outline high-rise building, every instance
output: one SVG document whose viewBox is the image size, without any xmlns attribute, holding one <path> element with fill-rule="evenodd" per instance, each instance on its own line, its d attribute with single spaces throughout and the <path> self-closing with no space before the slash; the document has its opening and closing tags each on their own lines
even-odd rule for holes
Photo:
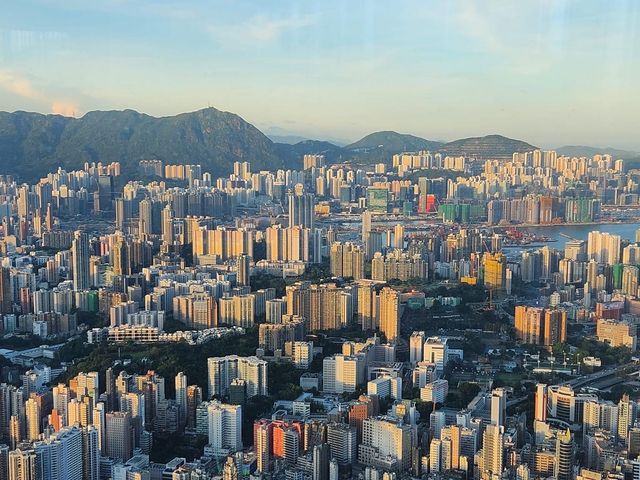
<svg viewBox="0 0 640 480">
<path fill-rule="evenodd" d="M 377 417 L 364 420 L 363 425 L 363 437 L 362 442 L 359 446 L 359 459 L 360 463 L 371 466 L 375 465 L 376 459 L 381 457 L 386 458 L 388 462 L 392 462 L 395 470 L 400 472 L 405 471 L 410 468 L 411 464 L 412 440 L 412 429 L 410 425 L 399 422 L 394 417 Z"/>
<path fill-rule="evenodd" d="M 36 452 L 32 449 L 22 450 L 24 449 L 17 449 L 9 452 L 9 480 L 35 480 L 40 478 L 42 474 L 41 464 L 38 459 Z"/>
<path fill-rule="evenodd" d="M 89 246 L 89 239 L 87 234 L 80 231 L 75 231 L 71 249 L 72 255 L 72 266 L 74 290 L 78 291 L 90 288 L 91 284 L 89 270 L 89 261 L 90 257 Z"/>
<path fill-rule="evenodd" d="M 61 418 L 64 427 L 65 426 L 69 425 L 68 407 L 71 400 L 71 390 L 64 384 L 60 383 L 52 389 L 53 403 L 53 408 L 57 411 Z"/>
<path fill-rule="evenodd" d="M 283 452 L 284 450 L 283 460 L 287 466 L 293 466 L 296 464 L 300 450 L 300 433 L 298 429 L 294 427 L 289 427 L 284 429 L 283 436 Z"/>
<path fill-rule="evenodd" d="M 254 426 L 254 449 L 256 457 L 256 470 L 260 473 L 266 473 L 270 471 L 271 467 L 271 455 L 272 433 L 272 426 L 267 420 L 257 422 Z"/>
<path fill-rule="evenodd" d="M 233 379 L 240 379 L 246 381 L 247 397 L 249 398 L 258 395 L 267 395 L 267 362 L 254 356 L 248 357 L 239 357 L 235 355 L 231 355 L 224 357 L 208 358 L 208 392 L 209 398 L 218 395 L 227 395 L 229 391 L 229 387 Z"/>
<path fill-rule="evenodd" d="M 557 433 L 554 472 L 554 478 L 561 480 L 571 480 L 573 477 L 572 473 L 574 461 L 573 450 L 574 446 L 571 432 L 568 429 Z"/>
<path fill-rule="evenodd" d="M 39 438 L 41 431 L 41 411 L 39 402 L 33 398 L 29 398 L 25 403 L 26 429 L 28 440 L 36 440 Z"/>
<path fill-rule="evenodd" d="M 506 257 L 501 253 L 492 254 L 492 253 L 485 252 L 483 257 L 484 281 L 485 286 L 489 288 L 501 289 L 505 286 L 506 274 Z"/>
<path fill-rule="evenodd" d="M 593 231 L 588 233 L 587 248 L 587 256 L 589 260 L 595 260 L 597 263 L 607 265 L 619 264 L 621 252 L 621 237 L 607 232 Z"/>
<path fill-rule="evenodd" d="M 245 286 L 250 284 L 250 269 L 251 257 L 244 254 L 237 257 L 236 264 L 237 284 L 241 286 Z"/>
<path fill-rule="evenodd" d="M 567 315 L 565 311 L 556 309 L 545 309 L 537 307 L 515 306 L 515 323 L 516 337 L 524 343 L 549 346 L 566 341 L 566 331 Z"/>
<path fill-rule="evenodd" d="M 337 277 L 352 278 L 358 280 L 364 277 L 364 261 L 365 253 L 362 247 L 349 243 L 336 242 L 331 245 L 330 258 L 330 263 L 331 273 Z"/>
<path fill-rule="evenodd" d="M 131 415 L 129 412 L 107 412 L 105 418 L 105 425 L 106 455 L 114 459 L 120 459 L 125 462 L 131 458 L 133 454 L 132 433 L 133 429 Z"/>
<path fill-rule="evenodd" d="M 503 388 L 497 388 L 491 391 L 491 422 L 493 425 L 504 426 L 506 418 L 507 390 Z"/>
<path fill-rule="evenodd" d="M 320 445 L 315 445 L 312 450 L 313 470 L 312 480 L 329 480 L 329 474 L 330 446 L 327 444 L 322 444 Z"/>
<path fill-rule="evenodd" d="M 57 479 L 83 480 L 84 463 L 83 458 L 83 439 L 82 430 L 77 427 L 69 427 L 55 433 L 42 441 L 34 442 L 33 447 L 41 464 L 42 471 L 45 475 L 44 478 Z M 93 460 L 96 461 L 96 455 L 93 451 Z"/>
<path fill-rule="evenodd" d="M 399 292 L 389 287 L 384 287 L 379 294 L 379 305 L 380 331 L 386 338 L 388 342 L 393 342 L 399 337 L 400 329 Z"/>
<path fill-rule="evenodd" d="M 636 402 L 630 400 L 629 395 L 624 393 L 618 404 L 618 437 L 622 440 L 627 439 L 628 433 L 633 425 L 636 414 L 637 406 Z"/>
<path fill-rule="evenodd" d="M 187 387 L 187 401 L 186 424 L 187 428 L 194 429 L 196 425 L 196 414 L 197 408 L 202 402 L 203 398 L 202 391 L 201 387 L 195 385 L 191 385 Z"/>
<path fill-rule="evenodd" d="M 303 184 L 296 184 L 294 192 L 288 193 L 289 223 L 289 227 L 300 226 L 309 229 L 313 229 L 314 223 L 314 215 L 315 199 L 313 194 L 305 194 Z"/>
<path fill-rule="evenodd" d="M 358 386 L 364 381 L 364 360 L 358 356 L 347 356 L 340 354 L 324 358 L 323 363 L 323 391 L 327 393 L 335 393 L 354 392 Z"/>
<path fill-rule="evenodd" d="M 415 365 L 419 362 L 423 361 L 423 356 L 425 337 L 425 331 L 416 331 L 411 334 L 409 341 L 409 351 L 410 361 L 412 365 Z"/>
<path fill-rule="evenodd" d="M 355 428 L 345 424 L 337 423 L 332 423 L 327 426 L 327 444 L 329 445 L 331 458 L 336 459 L 339 465 L 345 466 L 354 463 L 357 459 L 357 433 Z"/>
<path fill-rule="evenodd" d="M 10 449 L 8 445 L 4 444 L 0 444 L 0 480 L 9 480 L 9 453 Z"/>
<path fill-rule="evenodd" d="M 325 167 L 325 156 L 318 154 L 305 154 L 303 158 L 303 165 L 304 171 L 315 167 L 316 168 Z"/>
<path fill-rule="evenodd" d="M 400 249 L 400 250 L 404 249 L 404 226 L 400 224 L 397 224 L 394 228 L 393 233 L 394 231 L 394 240 L 393 247 L 396 249 Z"/>
<path fill-rule="evenodd" d="M 311 230 L 298 225 L 293 227 L 283 228 L 279 225 L 275 225 L 266 229 L 265 234 L 267 251 L 266 254 L 266 260 L 273 262 L 290 261 L 301 262 L 310 262 L 310 240 Z"/>
<path fill-rule="evenodd" d="M 187 392 L 188 384 L 186 375 L 182 372 L 179 372 L 175 377 L 175 400 L 180 410 L 181 414 L 181 419 L 183 419 L 183 425 L 186 421 L 187 417 L 187 405 L 188 407 Z"/>
<path fill-rule="evenodd" d="M 496 476 L 501 477 L 504 466 L 504 427 L 500 425 L 490 424 L 486 428 L 483 434 L 482 465 L 482 474 L 489 474 L 489 478 Z"/>
<path fill-rule="evenodd" d="M 379 328 L 379 320 L 377 312 L 378 311 L 377 306 L 378 306 L 377 295 L 375 288 L 375 282 L 368 280 L 359 280 L 357 287 L 357 320 L 363 331 L 375 330 Z"/>
<path fill-rule="evenodd" d="M 13 290 L 11 284 L 11 280 L 10 269 L 5 267 L 0 267 L 0 314 L 7 314 L 12 312 L 13 298 Z"/>
<path fill-rule="evenodd" d="M 223 468 L 222 480 L 238 480 L 239 476 L 238 467 L 235 460 L 233 456 L 228 456 Z"/>
<path fill-rule="evenodd" d="M 534 420 L 541 422 L 545 422 L 547 418 L 548 398 L 547 385 L 543 384 L 537 384 L 536 387 L 535 399 L 534 416 Z"/>
<path fill-rule="evenodd" d="M 217 456 L 226 455 L 233 453 L 242 449 L 242 407 L 239 405 L 231 405 L 214 401 L 209 403 L 207 410 L 208 414 L 208 446 Z"/>
</svg>

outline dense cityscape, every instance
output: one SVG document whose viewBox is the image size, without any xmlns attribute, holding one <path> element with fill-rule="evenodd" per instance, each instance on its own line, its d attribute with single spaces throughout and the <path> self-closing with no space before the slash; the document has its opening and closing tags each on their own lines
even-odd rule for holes
<svg viewBox="0 0 640 480">
<path fill-rule="evenodd" d="M 639 204 L 640 173 L 607 153 L 588 157 L 571 157 L 537 149 L 496 159 L 444 155 L 438 152 L 400 152 L 372 167 L 350 163 L 329 164 L 323 154 L 304 154 L 295 169 L 253 171 L 250 162 L 236 162 L 230 175 L 217 177 L 199 165 L 167 164 L 155 159 L 140 160 L 136 171 L 127 171 L 118 164 L 86 163 L 81 170 L 50 172 L 30 184 L 9 175 L 0 176 L 0 216 L 2 220 L 0 438 L 0 479 L 192 480 L 257 478 L 294 480 L 381 479 L 640 479 L 640 366 L 635 355 L 640 314 L 639 285 L 640 233 L 632 223 Z M 568 224 L 582 226 L 582 239 L 563 233 Z M 630 227 L 631 239 L 615 232 L 620 225 Z"/>
</svg>

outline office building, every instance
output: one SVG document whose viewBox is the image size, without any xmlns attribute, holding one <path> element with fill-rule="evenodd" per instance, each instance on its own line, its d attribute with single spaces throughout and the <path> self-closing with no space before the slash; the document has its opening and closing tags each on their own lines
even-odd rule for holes
<svg viewBox="0 0 640 480">
<path fill-rule="evenodd" d="M 105 436 L 106 446 L 105 451 L 107 456 L 115 459 L 119 459 L 125 462 L 131 458 L 133 454 L 133 441 L 132 443 L 133 431 L 132 418 L 130 412 L 108 412 L 105 416 Z"/>
</svg>

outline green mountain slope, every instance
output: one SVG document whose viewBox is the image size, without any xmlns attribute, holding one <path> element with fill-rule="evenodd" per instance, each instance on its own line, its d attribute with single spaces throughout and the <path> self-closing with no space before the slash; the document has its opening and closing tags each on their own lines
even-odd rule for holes
<svg viewBox="0 0 640 480">
<path fill-rule="evenodd" d="M 153 158 L 161 159 L 166 163 L 201 164 L 204 170 L 216 175 L 230 173 L 234 161 L 250 161 L 254 170 L 284 167 L 285 163 L 277 153 L 273 143 L 256 128 L 235 114 L 209 108 L 169 117 L 156 118 L 130 110 L 105 112 L 101 111 L 91 112 L 79 119 L 22 112 L 0 113 L 0 169 L 3 173 L 19 175 L 22 180 L 34 180 L 61 165 L 66 168 L 78 168 L 86 161 L 105 162 L 120 161 L 123 165 L 123 173 L 135 175 L 138 160 Z"/>
<path fill-rule="evenodd" d="M 508 138 L 500 135 L 489 135 L 482 137 L 474 137 L 457 140 L 445 144 L 439 151 L 447 155 L 458 155 L 473 156 L 485 159 L 492 159 L 511 158 L 514 152 L 525 152 L 537 149 L 538 148 L 522 141 Z"/>
</svg>

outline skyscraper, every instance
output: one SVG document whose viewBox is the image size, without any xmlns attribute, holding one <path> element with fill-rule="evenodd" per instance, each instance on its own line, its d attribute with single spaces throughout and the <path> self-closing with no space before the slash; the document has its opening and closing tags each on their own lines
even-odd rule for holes
<svg viewBox="0 0 640 480">
<path fill-rule="evenodd" d="M 554 478 L 561 480 L 571 480 L 572 476 L 573 462 L 573 441 L 571 432 L 568 430 L 558 432 L 556 442 L 556 453 L 554 473 Z"/>
<path fill-rule="evenodd" d="M 388 342 L 393 342 L 398 338 L 400 331 L 399 304 L 399 293 L 394 288 L 386 287 L 379 292 L 379 308 L 380 330 L 385 336 Z"/>
<path fill-rule="evenodd" d="M 196 417 L 196 411 L 198 406 L 202 402 L 203 398 L 202 391 L 201 387 L 195 385 L 191 385 L 187 387 L 187 401 L 186 424 L 187 428 L 191 429 L 195 429 Z"/>
<path fill-rule="evenodd" d="M 237 257 L 236 263 L 237 283 L 240 286 L 246 286 L 250 284 L 250 269 L 251 257 L 243 254 Z"/>
<path fill-rule="evenodd" d="M 13 298 L 11 282 L 10 270 L 4 267 L 0 267 L 0 313 L 3 314 L 11 313 L 12 310 Z"/>
<path fill-rule="evenodd" d="M 491 422 L 493 425 L 504 426 L 506 418 L 506 413 L 507 391 L 503 388 L 495 388 L 491 393 Z"/>
<path fill-rule="evenodd" d="M 315 445 L 312 450 L 313 466 L 313 480 L 328 480 L 329 476 L 329 466 L 330 450 L 329 445 L 325 444 Z"/>
<path fill-rule="evenodd" d="M 625 393 L 622 397 L 618 404 L 618 437 L 624 442 L 627 438 L 628 433 L 634 422 L 636 411 L 636 403 L 630 400 L 628 393 Z"/>
<path fill-rule="evenodd" d="M 83 443 L 82 430 L 77 427 L 65 428 L 42 441 L 36 442 L 33 444 L 44 474 L 44 478 L 54 479 L 83 480 Z M 96 461 L 95 452 L 92 460 Z"/>
<path fill-rule="evenodd" d="M 33 398 L 29 398 L 25 403 L 25 411 L 27 430 L 27 440 L 36 440 L 39 438 L 41 430 L 41 415 L 40 406 L 38 402 Z"/>
<path fill-rule="evenodd" d="M 186 375 L 182 372 L 179 372 L 175 377 L 175 396 L 176 404 L 179 406 L 181 414 L 181 419 L 183 419 L 183 426 L 185 422 L 187 417 L 187 388 L 188 388 Z"/>
<path fill-rule="evenodd" d="M 93 426 L 91 425 L 83 429 L 82 436 L 83 480 L 100 480 L 100 460 L 99 431 Z"/>
<path fill-rule="evenodd" d="M 225 357 L 208 358 L 208 385 L 209 389 L 208 394 L 210 398 L 216 395 L 226 395 L 233 379 L 238 379 L 245 380 L 247 389 L 247 397 L 252 397 L 256 395 L 267 395 L 267 362 L 254 356 L 248 357 L 241 357 L 234 355 L 230 355 Z"/>
<path fill-rule="evenodd" d="M 543 384 L 537 384 L 536 387 L 535 399 L 534 416 L 534 420 L 542 422 L 545 422 L 547 418 L 547 410 L 548 398 L 547 385 Z"/>
<path fill-rule="evenodd" d="M 34 480 L 40 478 L 41 472 L 36 452 L 32 449 L 25 450 L 17 449 L 9 452 L 9 480 Z"/>
<path fill-rule="evenodd" d="M 483 436 L 483 445 L 482 454 L 483 472 L 491 477 L 494 475 L 500 477 L 502 473 L 504 465 L 504 441 L 503 437 L 504 431 L 504 426 L 492 424 L 486 427 Z"/>
<path fill-rule="evenodd" d="M 304 228 L 313 229 L 314 221 L 314 209 L 315 199 L 313 194 L 305 194 L 303 184 L 296 184 L 294 192 L 288 192 L 289 223 L 289 227 L 300 226 Z"/>
<path fill-rule="evenodd" d="M 233 453 L 242 449 L 242 407 L 239 405 L 231 405 L 214 401 L 209 404 L 207 411 L 208 412 L 209 438 L 209 446 L 217 454 L 226 454 Z"/>
<path fill-rule="evenodd" d="M 338 277 L 350 277 L 356 280 L 364 278 L 364 259 L 365 253 L 362 247 L 349 243 L 336 242 L 331 245 L 330 256 L 330 263 L 331 273 Z"/>
<path fill-rule="evenodd" d="M 105 419 L 106 427 L 105 431 L 106 449 L 106 455 L 115 459 L 120 459 L 125 462 L 131 458 L 133 452 L 132 437 L 132 429 L 131 414 L 128 412 L 108 412 Z"/>
<path fill-rule="evenodd" d="M 78 230 L 74 234 L 71 250 L 72 254 L 72 265 L 74 290 L 78 291 L 87 289 L 91 286 L 89 270 L 89 261 L 90 257 L 89 248 L 89 239 L 87 234 Z"/>
</svg>

